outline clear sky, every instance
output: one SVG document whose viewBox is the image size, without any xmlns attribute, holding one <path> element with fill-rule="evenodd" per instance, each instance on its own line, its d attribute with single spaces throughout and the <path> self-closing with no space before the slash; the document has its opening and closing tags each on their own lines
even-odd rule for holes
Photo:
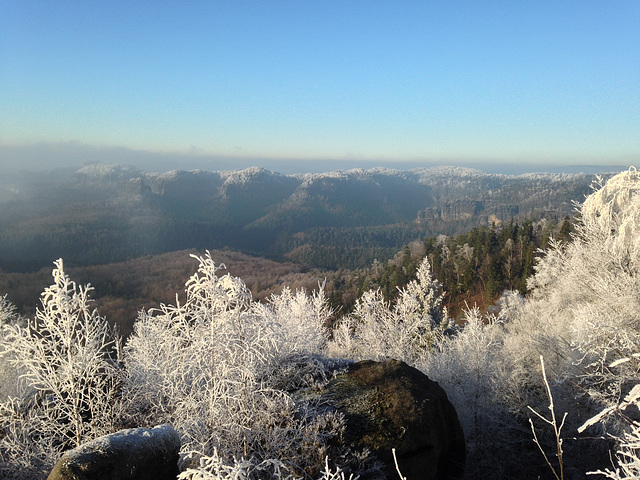
<svg viewBox="0 0 640 480">
<path fill-rule="evenodd" d="M 636 0 L 526 1 L 381 1 L 334 0 L 312 1 L 79 1 L 0 0 L 0 146 L 53 145 L 65 144 L 227 157 L 316 159 L 491 161 L 596 164 L 624 164 L 636 162 L 640 153 L 640 2 Z"/>
</svg>

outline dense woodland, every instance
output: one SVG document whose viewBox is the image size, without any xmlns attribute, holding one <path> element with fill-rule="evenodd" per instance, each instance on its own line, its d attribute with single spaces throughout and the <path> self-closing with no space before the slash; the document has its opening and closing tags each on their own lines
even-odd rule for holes
<svg viewBox="0 0 640 480">
<path fill-rule="evenodd" d="M 542 255 L 552 238 L 561 242 L 569 242 L 574 220 L 568 216 L 559 223 L 545 220 L 534 221 L 528 220 L 520 224 L 512 220 L 506 224 L 476 227 L 465 234 L 429 236 L 421 242 L 412 242 L 386 262 L 375 261 L 370 268 L 338 271 L 329 289 L 332 306 L 340 311 L 351 312 L 357 299 L 368 290 L 378 287 L 387 301 L 396 300 L 402 288 L 414 278 L 419 265 L 426 256 L 429 260 L 433 273 L 440 283 L 444 296 L 444 304 L 452 315 L 459 317 L 465 306 L 477 306 L 484 310 L 493 305 L 504 290 L 514 290 L 524 294 L 528 293 L 527 280 L 533 273 L 536 258 Z"/>
<path fill-rule="evenodd" d="M 467 232 L 476 226 L 544 219 L 557 222 L 573 212 L 573 202 L 582 201 L 589 190 L 594 175 L 529 174 L 517 176 L 493 175 L 470 169 L 446 167 L 402 171 L 377 169 L 286 176 L 257 168 L 231 172 L 177 171 L 155 174 L 115 165 L 90 165 L 76 171 L 38 175 L 25 172 L 17 177 L 0 178 L 6 192 L 13 192 L 0 199 L 0 270 L 6 272 L 32 272 L 51 265 L 56 258 L 63 257 L 69 266 L 101 265 L 186 249 L 235 250 L 251 255 L 334 270 L 367 268 L 375 260 L 386 261 L 405 245 L 431 235 L 454 235 Z"/>
<path fill-rule="evenodd" d="M 281 262 L 255 257 L 232 251 L 211 251 L 212 255 L 223 268 L 221 272 L 229 272 L 243 279 L 256 301 L 263 301 L 273 294 L 279 294 L 285 286 L 295 289 L 316 290 L 322 282 L 334 312 L 333 319 L 352 311 L 358 298 L 369 289 L 379 288 L 387 301 L 395 301 L 401 288 L 412 280 L 422 259 L 428 255 L 435 276 L 441 282 L 445 305 L 453 316 L 460 319 L 465 305 L 476 305 L 485 310 L 494 304 L 504 289 L 527 292 L 526 280 L 533 272 L 535 259 L 547 245 L 551 237 L 567 242 L 573 221 L 568 217 L 559 225 L 554 222 L 540 221 L 476 227 L 466 234 L 433 236 L 409 244 L 387 261 L 374 260 L 368 268 L 329 270 L 292 262 Z M 194 273 L 196 266 L 189 255 L 203 253 L 196 250 L 185 250 L 102 265 L 68 267 L 67 272 L 80 283 L 90 283 L 95 288 L 94 297 L 101 312 L 126 336 L 130 333 L 139 310 L 173 302 L 185 278 Z M 48 285 L 51 269 L 47 267 L 32 273 L 5 273 L 0 276 L 0 288 L 23 315 L 34 315 L 39 293 Z"/>
</svg>

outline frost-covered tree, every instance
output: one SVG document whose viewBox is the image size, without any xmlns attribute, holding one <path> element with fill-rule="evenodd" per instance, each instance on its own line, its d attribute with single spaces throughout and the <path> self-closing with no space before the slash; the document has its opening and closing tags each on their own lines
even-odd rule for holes
<svg viewBox="0 0 640 480">
<path fill-rule="evenodd" d="M 392 311 L 389 304 L 384 299 L 380 289 L 366 291 L 357 301 L 353 313 L 341 319 L 334 329 L 332 341 L 327 346 L 328 355 L 337 357 L 359 359 L 383 360 L 389 358 L 404 359 L 409 356 L 410 345 L 403 327 L 398 318 Z"/>
<path fill-rule="evenodd" d="M 570 361 L 579 366 L 575 374 L 594 399 L 615 405 L 625 394 L 625 384 L 636 381 L 640 364 L 635 360 L 611 367 L 612 362 L 623 357 L 632 357 L 640 345 L 640 266 L 640 173 L 632 169 L 615 176 L 605 183 L 596 183 L 596 189 L 584 202 L 580 208 L 579 221 L 573 234 L 573 241 L 566 245 L 554 243 L 536 269 L 536 274 L 528 283 L 535 289 L 531 303 L 541 318 L 556 318 L 554 335 L 571 346 L 574 358 Z"/>
<path fill-rule="evenodd" d="M 540 395 L 539 374 L 533 366 L 540 354 L 544 356 L 558 412 L 568 412 L 564 431 L 574 435 L 581 422 L 603 408 L 615 408 L 639 380 L 640 363 L 634 355 L 640 348 L 640 185 L 640 173 L 632 169 L 614 176 L 606 183 L 599 182 L 579 208 L 578 220 L 570 243 L 552 242 L 537 264 L 534 275 L 528 282 L 531 293 L 528 299 L 505 317 L 504 364 L 508 369 L 511 381 L 505 397 L 515 411 L 521 412 L 523 405 L 531 405 L 538 413 L 546 408 L 544 398 Z M 603 440 L 598 447 L 592 440 L 566 443 L 565 461 L 580 465 L 584 475 L 588 462 L 598 457 L 596 450 L 608 446 Z M 630 446 L 622 416 L 606 416 L 608 434 Z M 588 437 L 599 436 L 598 428 L 592 425 Z M 584 454 L 585 445 L 591 445 L 589 454 Z"/>
<path fill-rule="evenodd" d="M 7 298 L 5 294 L 4 296 L 0 297 L 0 325 L 5 325 L 13 322 L 17 316 L 15 307 Z"/>
<path fill-rule="evenodd" d="M 53 272 L 54 283 L 44 290 L 35 318 L 24 325 L 17 323 L 5 325 L 1 350 L 10 352 L 9 360 L 20 373 L 19 396 L 7 399 L 0 406 L 0 419 L 3 434 L 0 438 L 0 450 L 6 462 L 5 469 L 26 474 L 34 470 L 51 468 L 62 450 L 77 446 L 90 439 L 113 431 L 115 419 L 119 416 L 117 393 L 119 377 L 117 339 L 113 337 L 106 320 L 91 308 L 90 285 L 79 286 L 64 273 L 62 260 L 57 260 Z"/>
<path fill-rule="evenodd" d="M 404 321 L 417 322 L 424 325 L 429 324 L 429 330 L 437 330 L 450 325 L 447 323 L 443 324 L 444 320 L 448 322 L 446 311 L 443 311 L 443 301 L 444 297 L 440 283 L 436 280 L 431 271 L 431 267 L 428 259 L 426 256 L 420 264 L 416 273 L 416 278 L 410 281 L 405 288 L 400 290 L 400 296 L 396 304 L 395 309 L 398 315 L 404 319 Z"/>
</svg>

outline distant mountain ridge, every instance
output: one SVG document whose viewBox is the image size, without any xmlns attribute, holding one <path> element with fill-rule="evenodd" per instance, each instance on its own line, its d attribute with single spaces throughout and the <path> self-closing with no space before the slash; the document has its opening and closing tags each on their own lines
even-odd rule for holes
<svg viewBox="0 0 640 480">
<path fill-rule="evenodd" d="M 20 184 L 4 185 L 5 195 L 0 204 L 0 268 L 8 270 L 28 270 L 51 264 L 55 258 L 62 257 L 78 264 L 101 264 L 146 255 L 190 248 L 229 248 L 251 254 L 296 261 L 333 268 L 368 264 L 375 258 L 389 257 L 406 243 L 436 233 L 452 234 L 482 224 L 526 217 L 559 219 L 573 212 L 573 201 L 580 201 L 589 191 L 595 175 L 538 173 L 521 175 L 491 174 L 465 167 L 435 167 L 400 170 L 384 168 L 340 170 L 331 172 L 282 175 L 259 167 L 214 172 L 201 170 L 148 173 L 129 166 L 98 164 L 48 176 L 24 174 Z"/>
</svg>

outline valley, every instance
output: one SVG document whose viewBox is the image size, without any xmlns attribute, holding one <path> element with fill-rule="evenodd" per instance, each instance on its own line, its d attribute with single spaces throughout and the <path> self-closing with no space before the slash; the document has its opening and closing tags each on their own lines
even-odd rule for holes
<svg viewBox="0 0 640 480">
<path fill-rule="evenodd" d="M 251 255 L 330 269 L 368 267 L 375 259 L 382 261 L 390 258 L 406 244 L 434 234 L 461 234 L 476 226 L 526 219 L 559 221 L 573 213 L 573 202 L 580 202 L 588 194 L 595 174 L 527 174 L 515 176 L 492 174 L 461 167 L 433 167 L 406 171 L 381 169 L 339 171 L 319 174 L 298 174 L 284 175 L 255 167 L 237 171 L 173 171 L 162 173 L 143 172 L 131 167 L 112 165 L 90 165 L 74 170 L 55 171 L 48 175 L 24 173 L 3 179 L 4 200 L 0 204 L 0 270 L 7 272 L 32 272 L 51 265 L 60 256 L 71 266 L 99 265 L 186 249 L 231 249 Z"/>
<path fill-rule="evenodd" d="M 93 165 L 43 176 L 24 172 L 18 177 L 5 179 L 5 192 L 12 192 L 0 205 L 0 289 L 23 315 L 33 316 L 39 294 L 49 282 L 53 261 L 62 257 L 69 274 L 80 283 L 92 283 L 97 308 L 127 336 L 141 307 L 148 308 L 175 302 L 175 292 L 183 291 L 184 280 L 194 273 L 197 262 L 189 255 L 201 255 L 210 249 L 217 264 L 224 264 L 232 275 L 243 278 L 257 301 L 279 293 L 283 287 L 316 289 L 322 281 L 337 315 L 347 313 L 367 288 L 380 288 L 390 301 L 413 274 L 422 256 L 429 254 L 439 279 L 444 282 L 449 308 L 455 313 L 464 301 L 473 301 L 485 307 L 491 304 L 500 287 L 524 289 L 524 280 L 532 271 L 534 250 L 543 246 L 551 234 L 557 234 L 565 218 L 573 214 L 573 204 L 589 192 L 594 174 L 532 174 L 513 176 L 489 174 L 467 168 L 441 167 L 404 171 L 384 169 L 339 171 L 320 174 L 283 175 L 258 168 L 225 172 L 175 171 L 157 174 L 117 165 Z M 509 264 L 518 263 L 517 279 L 505 280 L 504 268 L 507 237 L 511 238 Z M 474 236 L 458 237 L 474 229 L 480 229 Z M 512 222 L 531 222 L 519 230 Z M 491 252 L 482 245 L 494 238 Z M 500 234 L 502 224 L 511 226 Z M 464 260 L 471 250 L 476 256 Z M 471 244 L 463 254 L 462 244 Z"/>
</svg>

